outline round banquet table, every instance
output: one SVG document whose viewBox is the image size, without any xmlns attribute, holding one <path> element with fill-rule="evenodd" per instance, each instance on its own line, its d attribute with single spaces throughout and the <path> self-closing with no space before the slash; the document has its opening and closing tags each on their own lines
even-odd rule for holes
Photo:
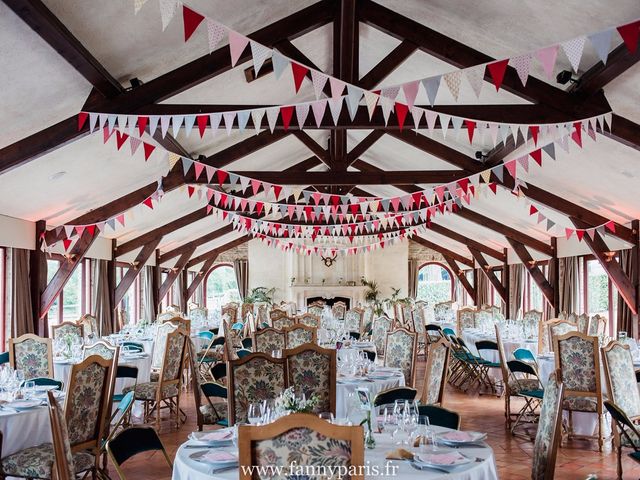
<svg viewBox="0 0 640 480">
<path fill-rule="evenodd" d="M 41 406 L 39 407 L 19 412 L 12 410 L 0 408 L 0 430 L 3 434 L 2 451 L 2 456 L 5 457 L 23 449 L 39 445 L 43 443 L 52 442 L 50 420 L 47 406 Z"/>
<path fill-rule="evenodd" d="M 582 412 L 572 412 L 572 419 L 573 429 L 575 434 L 588 436 L 592 435 L 597 431 L 598 421 L 598 417 L 596 413 Z M 555 357 L 553 353 L 548 353 L 543 355 L 539 355 L 537 359 L 538 367 L 538 372 L 540 380 L 543 386 L 546 387 L 550 375 L 555 369 Z M 605 412 L 605 418 L 604 427 L 605 435 L 609 435 L 611 427 L 609 414 Z M 606 381 L 603 368 L 604 368 L 601 361 L 601 383 L 604 396 L 607 392 Z M 564 410 L 564 417 L 568 420 L 568 412 Z M 634 365 L 637 365 L 634 360 Z"/>
<path fill-rule="evenodd" d="M 478 460 L 465 466 L 461 466 L 448 473 L 430 469 L 416 470 L 408 461 L 386 460 L 386 454 L 398 448 L 395 441 L 391 439 L 389 434 L 375 434 L 376 446 L 373 450 L 365 449 L 365 465 L 369 465 L 371 469 L 375 466 L 380 473 L 380 478 L 390 477 L 398 479 L 433 479 L 456 480 L 497 480 L 498 478 L 493 451 L 490 447 L 476 447 L 464 448 L 460 453 Z M 240 471 L 236 468 L 215 473 L 212 466 L 193 460 L 189 456 L 207 449 L 185 448 L 189 443 L 189 440 L 178 449 L 174 462 L 172 480 L 234 480 L 238 478 Z M 219 448 L 237 455 L 237 448 L 230 446 Z M 448 430 L 441 427 L 431 427 L 436 431 L 443 431 Z M 417 454 L 417 449 L 405 446 Z M 365 478 L 375 478 L 370 475 Z M 389 471 L 389 475 L 383 474 Z"/>
<path fill-rule="evenodd" d="M 336 418 L 347 418 L 354 424 L 359 424 L 364 417 L 364 412 L 360 410 L 358 401 L 355 396 L 350 396 L 351 393 L 355 393 L 356 389 L 361 388 L 368 388 L 371 402 L 372 402 L 377 394 L 388 389 L 405 385 L 405 379 L 403 374 L 398 370 L 389 378 L 384 379 L 363 377 L 358 378 L 339 376 L 336 382 Z M 373 418 L 374 428 L 377 427 Z"/>
</svg>

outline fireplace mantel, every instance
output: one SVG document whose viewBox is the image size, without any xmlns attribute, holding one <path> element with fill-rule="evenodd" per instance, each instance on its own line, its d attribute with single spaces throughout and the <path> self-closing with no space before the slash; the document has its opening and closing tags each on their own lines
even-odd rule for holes
<svg viewBox="0 0 640 480">
<path fill-rule="evenodd" d="M 306 306 L 306 299 L 312 297 L 321 297 L 329 299 L 333 298 L 337 296 L 351 298 L 351 307 L 355 307 L 359 304 L 364 305 L 364 295 L 368 287 L 360 285 L 352 286 L 340 285 L 304 284 L 302 285 L 296 285 L 288 287 L 289 296 L 289 300 L 297 303 L 299 309 L 304 309 Z"/>
</svg>

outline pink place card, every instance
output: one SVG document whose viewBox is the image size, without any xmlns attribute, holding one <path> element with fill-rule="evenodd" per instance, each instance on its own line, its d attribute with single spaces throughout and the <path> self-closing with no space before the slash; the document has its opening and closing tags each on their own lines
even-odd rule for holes
<svg viewBox="0 0 640 480">
<path fill-rule="evenodd" d="M 476 436 L 471 434 L 467 432 L 459 431 L 451 431 L 453 432 L 448 432 L 441 435 L 441 438 L 452 441 L 463 442 L 471 442 L 475 440 Z"/>
<path fill-rule="evenodd" d="M 236 456 L 228 452 L 224 451 L 212 451 L 203 456 L 202 459 L 204 460 L 216 462 L 229 462 L 237 460 Z"/>
<path fill-rule="evenodd" d="M 436 453 L 432 454 L 420 455 L 420 458 L 423 462 L 435 465 L 455 465 L 466 458 L 457 452 L 449 452 L 438 454 Z"/>
<path fill-rule="evenodd" d="M 218 441 L 231 439 L 234 433 L 230 430 L 222 430 L 220 431 L 214 431 L 201 436 L 199 440 L 208 441 Z"/>
</svg>

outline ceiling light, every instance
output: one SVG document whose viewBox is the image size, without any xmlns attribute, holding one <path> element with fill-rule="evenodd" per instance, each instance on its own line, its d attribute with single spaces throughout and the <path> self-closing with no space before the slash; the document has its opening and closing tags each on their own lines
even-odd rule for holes
<svg viewBox="0 0 640 480">
<path fill-rule="evenodd" d="M 573 83 L 579 83 L 579 79 L 574 79 L 572 76 L 572 72 L 568 70 L 563 70 L 556 76 L 556 80 L 558 84 L 564 85 L 570 82 Z"/>
<path fill-rule="evenodd" d="M 65 171 L 60 171 L 55 173 L 54 172 L 51 176 L 50 174 L 49 180 L 53 181 L 56 180 L 57 180 L 65 176 L 68 173 Z"/>
</svg>

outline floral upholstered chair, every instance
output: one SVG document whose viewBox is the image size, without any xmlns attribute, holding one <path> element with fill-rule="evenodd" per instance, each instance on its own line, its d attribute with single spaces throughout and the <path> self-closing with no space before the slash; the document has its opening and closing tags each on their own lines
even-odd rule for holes
<svg viewBox="0 0 640 480">
<path fill-rule="evenodd" d="M 191 333 L 191 320 L 184 318 L 180 316 L 174 316 L 173 318 L 163 321 L 163 323 L 168 323 L 172 324 L 177 328 L 182 328 L 189 336 Z"/>
<path fill-rule="evenodd" d="M 163 366 L 165 350 L 163 347 L 166 343 L 166 339 L 169 334 L 177 330 L 177 326 L 168 322 L 159 324 L 156 331 L 152 360 L 152 370 L 158 371 Z"/>
<path fill-rule="evenodd" d="M 355 308 L 347 311 L 345 315 L 345 329 L 349 332 L 356 332 L 359 336 L 362 332 L 362 322 L 364 315 L 364 310 L 359 308 Z"/>
<path fill-rule="evenodd" d="M 588 314 L 585 313 L 580 315 L 577 318 L 577 329 L 580 333 L 589 334 L 589 318 Z"/>
<path fill-rule="evenodd" d="M 526 332 L 533 337 L 539 336 L 540 324 L 543 318 L 543 312 L 536 310 L 529 310 L 523 314 L 523 323 L 525 327 Z"/>
<path fill-rule="evenodd" d="M 179 428 L 180 422 L 184 415 L 180 409 L 180 397 L 182 384 L 183 372 L 190 347 L 189 337 L 183 329 L 177 329 L 166 335 L 162 367 L 156 381 L 147 382 L 124 388 L 123 392 L 135 391 L 135 399 L 144 402 L 144 419 L 145 423 L 149 422 L 151 414 L 155 411 L 155 418 L 156 430 L 160 432 L 160 413 L 162 408 L 167 408 L 171 414 L 175 416 L 176 428 Z M 158 343 L 154 348 L 159 348 Z"/>
<path fill-rule="evenodd" d="M 314 415 L 302 413 L 294 413 L 283 417 L 270 424 L 260 426 L 240 425 L 238 435 L 239 459 L 240 465 L 255 465 L 263 467 L 284 467 L 288 469 L 290 465 L 313 466 L 320 471 L 321 467 L 342 467 L 362 473 L 363 469 L 359 467 L 364 465 L 364 435 L 362 426 L 344 426 L 334 425 Z M 267 477 L 252 476 L 249 470 L 241 469 L 240 480 L 249 480 L 257 478 L 278 478 L 271 475 Z M 292 468 L 292 478 L 317 478 L 304 475 L 304 466 L 299 473 Z M 364 475 L 350 475 L 351 480 L 362 480 Z"/>
<path fill-rule="evenodd" d="M 227 317 L 227 321 L 231 323 L 231 324 L 235 323 L 238 319 L 238 305 L 233 302 L 222 306 L 221 310 L 221 314 L 224 319 L 225 315 Z"/>
<path fill-rule="evenodd" d="M 71 336 L 77 337 L 82 340 L 84 339 L 84 329 L 83 325 L 79 325 L 75 323 L 71 322 L 63 322 L 58 325 L 51 326 L 52 336 L 53 339 L 58 339 L 68 335 Z"/>
<path fill-rule="evenodd" d="M 640 396 L 635 375 L 632 355 L 628 346 L 616 341 L 613 341 L 601 349 L 604 366 L 609 398 L 625 415 L 632 422 L 637 422 L 640 418 Z M 617 426 L 617 422 L 613 422 L 614 428 L 614 441 L 617 457 L 618 478 L 622 478 L 622 447 L 640 448 L 640 439 L 632 432 L 622 432 Z"/>
<path fill-rule="evenodd" d="M 463 308 L 457 311 L 457 329 L 458 335 L 462 335 L 462 333 L 465 329 L 476 328 L 476 315 L 481 314 L 472 308 Z"/>
<path fill-rule="evenodd" d="M 195 323 L 203 324 L 207 322 L 208 318 L 208 312 L 207 308 L 203 307 L 196 306 L 190 309 L 188 315 L 189 319 Z"/>
<path fill-rule="evenodd" d="M 64 409 L 60 406 L 52 392 L 48 392 L 48 405 L 51 424 L 53 444 L 55 470 L 57 479 L 74 478 L 79 472 L 75 471 L 74 460 L 68 430 L 64 413 Z"/>
<path fill-rule="evenodd" d="M 307 308 L 307 312 L 318 317 L 320 319 L 323 313 L 325 304 L 322 302 L 312 302 Z"/>
<path fill-rule="evenodd" d="M 272 322 L 281 318 L 289 316 L 285 310 L 278 308 L 273 308 L 269 313 L 269 317 Z"/>
<path fill-rule="evenodd" d="M 94 474 L 99 471 L 99 457 L 104 437 L 106 421 L 111 403 L 111 386 L 114 381 L 115 370 L 113 360 L 107 360 L 98 356 L 92 356 L 80 363 L 72 366 L 65 405 L 65 416 L 68 429 L 68 437 L 73 455 L 73 464 L 76 472 L 92 471 Z M 54 447 L 50 442 L 19 451 L 2 459 L 0 465 L 0 476 L 42 479 L 50 479 L 55 458 Z"/>
<path fill-rule="evenodd" d="M 105 341 L 100 340 L 96 342 L 89 346 L 85 345 L 83 347 L 83 360 L 92 355 L 98 355 L 108 360 L 115 358 L 117 359 L 119 354 L 119 348 L 121 347 L 111 345 Z"/>
<path fill-rule="evenodd" d="M 42 338 L 32 334 L 26 334 L 14 339 L 10 337 L 9 342 L 9 360 L 11 368 L 24 371 L 25 380 L 42 377 L 49 378 L 53 378 L 52 340 L 48 338 Z"/>
<path fill-rule="evenodd" d="M 385 356 L 386 335 L 391 329 L 392 324 L 392 320 L 385 315 L 382 315 L 373 321 L 372 329 L 371 340 L 375 345 L 378 356 Z"/>
<path fill-rule="evenodd" d="M 313 344 L 308 344 L 286 350 L 284 356 L 286 360 L 288 380 L 288 385 L 293 387 L 298 394 L 304 393 L 307 399 L 316 394 L 319 402 L 314 409 L 314 413 L 331 412 L 335 414 L 336 389 L 336 349 L 325 349 Z"/>
<path fill-rule="evenodd" d="M 603 391 L 601 383 L 600 355 L 598 343 L 598 337 L 593 337 L 575 331 L 559 336 L 553 336 L 554 345 L 556 370 L 560 370 L 564 381 L 565 391 L 565 398 L 563 402 L 563 408 L 569 411 L 595 413 L 598 417 L 598 433 L 597 438 L 600 452 L 604 444 L 604 420 Z M 569 437 L 574 437 L 572 425 L 572 416 L 569 415 Z"/>
<path fill-rule="evenodd" d="M 344 320 L 346 315 L 347 307 L 345 303 L 341 301 L 340 301 L 333 303 L 332 310 L 333 316 L 338 320 Z"/>
<path fill-rule="evenodd" d="M 453 304 L 452 300 L 447 302 L 442 302 L 435 304 L 434 309 L 434 317 L 436 322 L 444 323 L 453 322 L 454 318 Z"/>
<path fill-rule="evenodd" d="M 426 328 L 425 330 L 426 323 L 424 313 L 424 309 L 415 307 L 412 311 L 413 330 L 418 334 L 418 341 L 420 345 L 424 345 L 426 342 Z"/>
<path fill-rule="evenodd" d="M 385 352 L 384 365 L 387 367 L 400 368 L 405 377 L 405 386 L 414 387 L 415 381 L 415 372 L 417 352 L 417 334 L 404 329 L 398 329 L 387 334 Z"/>
<path fill-rule="evenodd" d="M 559 373 L 553 373 L 550 376 L 543 398 L 533 452 L 532 477 L 533 480 L 552 480 L 554 476 L 556 457 L 557 452 L 561 438 L 562 401 L 564 388 Z"/>
<path fill-rule="evenodd" d="M 285 328 L 285 340 L 286 348 L 289 349 L 295 348 L 303 344 L 316 343 L 317 329 L 313 327 L 309 327 L 304 325 L 294 325 L 296 326 Z"/>
<path fill-rule="evenodd" d="M 253 344 L 255 352 L 262 352 L 271 355 L 274 350 L 284 350 L 286 347 L 286 339 L 284 331 L 269 327 L 255 332 Z"/>
<path fill-rule="evenodd" d="M 371 305 L 364 307 L 364 311 L 362 323 L 362 329 L 361 336 L 366 336 L 370 334 L 371 329 L 373 320 L 374 313 L 374 309 Z"/>
<path fill-rule="evenodd" d="M 244 322 L 248 314 L 254 314 L 254 304 L 252 303 L 243 303 L 241 309 L 241 318 Z"/>
<path fill-rule="evenodd" d="M 298 324 L 307 325 L 307 326 L 319 328 L 320 326 L 320 317 L 317 316 L 310 313 L 304 313 L 298 317 Z"/>
<path fill-rule="evenodd" d="M 177 314 L 178 313 L 172 310 L 168 310 L 158 314 L 156 320 L 157 318 L 157 323 L 161 324 L 168 320 L 170 320 L 175 317 L 176 317 Z"/>
<path fill-rule="evenodd" d="M 93 316 L 89 314 L 84 314 L 77 322 L 79 326 L 80 324 L 83 328 L 84 338 L 95 338 L 99 336 L 99 329 L 97 319 Z"/>
<path fill-rule="evenodd" d="M 291 317 L 284 315 L 286 316 L 281 316 L 277 318 L 272 318 L 272 324 L 273 328 L 282 330 L 291 327 L 295 325 L 295 319 Z"/>
<path fill-rule="evenodd" d="M 248 408 L 251 403 L 274 399 L 285 389 L 287 384 L 285 362 L 285 358 L 274 358 L 264 353 L 252 353 L 241 359 L 228 361 L 228 414 L 229 426 L 238 423 L 246 423 L 248 419 Z"/>
<path fill-rule="evenodd" d="M 438 342 L 429 344 L 422 396 L 420 400 L 421 404 L 426 405 L 442 405 L 448 371 L 450 344 L 446 339 L 442 338 Z"/>
<path fill-rule="evenodd" d="M 577 324 L 570 322 L 566 320 L 550 320 L 547 324 L 549 335 L 551 349 L 555 352 L 555 346 L 554 337 L 564 335 L 570 332 L 577 332 Z"/>
<path fill-rule="evenodd" d="M 588 334 L 592 336 L 598 336 L 602 335 L 606 332 L 607 324 L 607 318 L 600 315 L 595 315 L 589 320 L 588 330 Z"/>
</svg>

